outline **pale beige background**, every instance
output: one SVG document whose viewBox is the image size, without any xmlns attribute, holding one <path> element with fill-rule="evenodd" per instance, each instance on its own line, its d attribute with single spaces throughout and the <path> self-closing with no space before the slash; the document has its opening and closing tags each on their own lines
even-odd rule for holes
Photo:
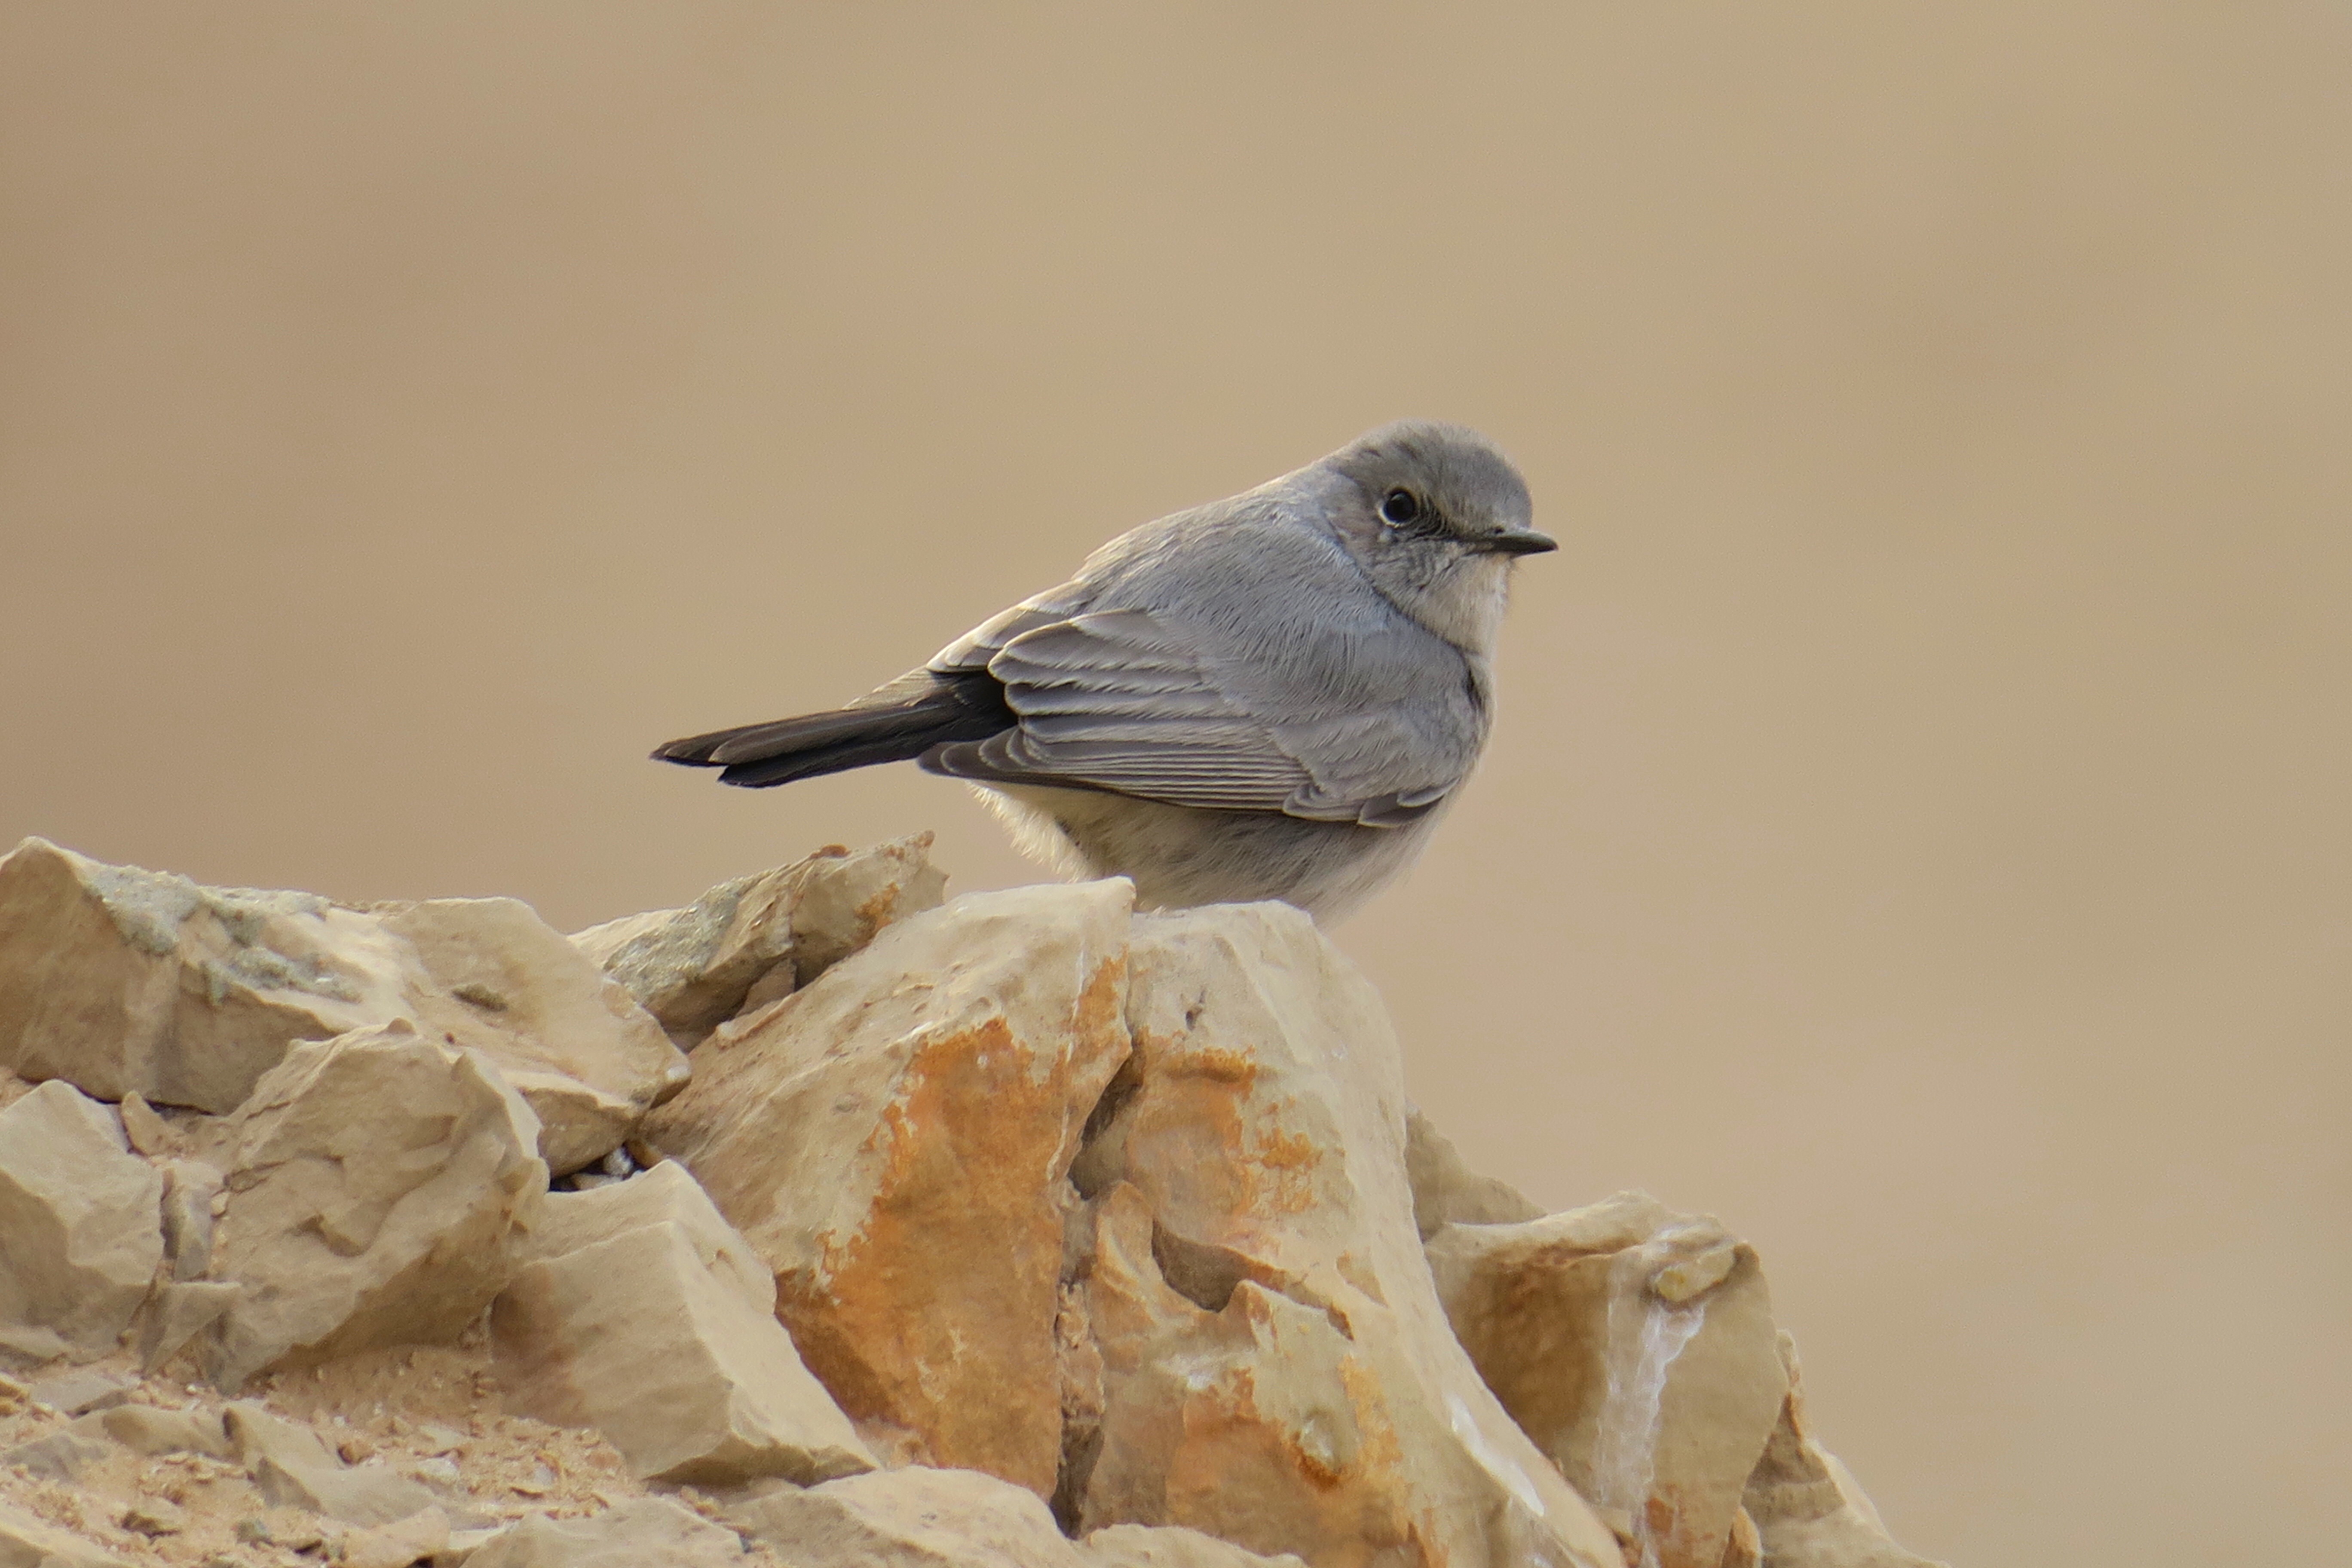
<svg viewBox="0 0 2352 1568">
<path fill-rule="evenodd" d="M 1976 1568 L 2345 1562 L 2352 1442 L 2347 697 L 2352 19 L 2340 5 L 1066 6 L 9 5 L 0 7 L 0 830 L 218 880 L 370 896 L 513 892 L 567 926 L 688 896 L 730 873 L 929 826 L 963 889 L 1026 876 L 961 791 L 905 767 L 751 794 L 641 760 L 670 735 L 830 703 L 890 676 L 1135 521 L 1254 483 L 1402 413 L 1475 422 L 1518 455 L 1562 552 L 1528 564 L 1506 645 L 1499 740 L 1422 869 L 1343 931 L 1395 1007 L 1418 1096 L 1481 1164 L 1562 1205 L 1633 1184 L 1721 1215 L 1761 1246 L 1827 1430 L 1913 1546 Z"/>
</svg>

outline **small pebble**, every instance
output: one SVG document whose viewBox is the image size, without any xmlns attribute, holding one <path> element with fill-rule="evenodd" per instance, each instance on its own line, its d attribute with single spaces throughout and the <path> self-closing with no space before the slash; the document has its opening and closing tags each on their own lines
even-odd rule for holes
<svg viewBox="0 0 2352 1568">
<path fill-rule="evenodd" d="M 176 1533 L 184 1527 L 186 1521 L 184 1510 L 167 1500 L 153 1499 L 136 1502 L 122 1514 L 121 1521 L 123 1528 L 150 1537 Z"/>
<path fill-rule="evenodd" d="M 126 1095 L 118 1108 L 127 1137 L 132 1147 L 142 1155 L 153 1157 L 167 1152 L 170 1142 L 169 1126 L 142 1097 L 134 1092 Z"/>
<path fill-rule="evenodd" d="M 468 1439 L 467 1435 L 445 1426 L 425 1422 L 417 1427 L 416 1434 L 428 1446 L 427 1452 L 445 1454 L 457 1451 Z"/>
</svg>

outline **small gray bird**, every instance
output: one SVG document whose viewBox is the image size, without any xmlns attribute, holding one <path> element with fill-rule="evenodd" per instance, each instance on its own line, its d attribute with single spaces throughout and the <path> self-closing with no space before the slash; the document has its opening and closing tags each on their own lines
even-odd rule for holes
<svg viewBox="0 0 2352 1568">
<path fill-rule="evenodd" d="M 976 785 L 1029 855 L 1072 877 L 1129 876 L 1144 908 L 1278 899 L 1328 921 L 1348 911 L 1409 865 L 1478 756 L 1491 726 L 1492 659 L 1515 559 L 1558 547 L 1530 526 L 1530 494 L 1511 463 L 1477 432 L 1444 423 L 1402 422 L 1378 428 L 1321 460 L 1244 493 L 1144 524 L 1097 550 L 1071 581 L 993 616 L 913 671 L 841 709 L 672 741 L 655 758 L 722 769 L 721 783 L 757 788 L 904 758 Z"/>
</svg>

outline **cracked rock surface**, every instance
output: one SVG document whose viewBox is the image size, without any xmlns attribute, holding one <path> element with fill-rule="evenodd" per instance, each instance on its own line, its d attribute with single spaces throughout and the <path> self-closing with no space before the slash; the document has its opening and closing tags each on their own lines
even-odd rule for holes
<svg viewBox="0 0 2352 1568">
<path fill-rule="evenodd" d="M 1933 1568 L 1897 1546 L 1853 1477 L 1814 1436 L 1755 1250 L 1715 1223 L 1631 1193 L 1557 1215 L 1474 1170 L 1403 1099 L 1400 1049 L 1373 990 L 1297 910 L 1264 904 L 1137 915 L 1123 880 L 942 898 L 925 835 L 855 854 L 835 848 L 566 939 L 508 899 L 348 907 L 307 894 L 212 889 L 28 841 L 0 861 L 0 1564 L 541 1568 L 762 1563 L 802 1568 Z"/>
</svg>

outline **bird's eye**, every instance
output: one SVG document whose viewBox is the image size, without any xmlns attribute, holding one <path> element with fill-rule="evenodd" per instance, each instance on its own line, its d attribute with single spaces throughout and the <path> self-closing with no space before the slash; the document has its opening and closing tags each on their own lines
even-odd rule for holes
<svg viewBox="0 0 2352 1568">
<path fill-rule="evenodd" d="M 1418 521 L 1423 515 L 1419 499 L 1407 489 L 1396 489 L 1387 493 L 1381 505 L 1380 513 L 1386 521 L 1394 525 L 1409 525 Z"/>
</svg>

